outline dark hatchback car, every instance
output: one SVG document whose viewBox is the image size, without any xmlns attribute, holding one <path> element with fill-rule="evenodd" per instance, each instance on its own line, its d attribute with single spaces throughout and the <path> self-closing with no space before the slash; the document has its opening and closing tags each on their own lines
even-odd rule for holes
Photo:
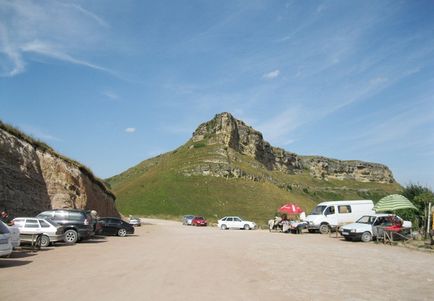
<svg viewBox="0 0 434 301">
<path fill-rule="evenodd" d="M 118 218 L 111 217 L 109 218 L 101 218 L 97 221 L 100 226 L 97 230 L 97 234 L 104 235 L 117 235 L 123 237 L 127 235 L 128 234 L 134 234 L 135 229 L 132 225 Z"/>
<path fill-rule="evenodd" d="M 67 244 L 73 244 L 80 240 L 90 239 L 89 238 L 94 235 L 93 223 L 91 214 L 85 210 L 71 209 L 55 209 L 53 210 L 45 211 L 37 215 L 37 218 L 49 219 L 54 221 L 58 224 L 64 226 L 64 239 Z"/>
</svg>

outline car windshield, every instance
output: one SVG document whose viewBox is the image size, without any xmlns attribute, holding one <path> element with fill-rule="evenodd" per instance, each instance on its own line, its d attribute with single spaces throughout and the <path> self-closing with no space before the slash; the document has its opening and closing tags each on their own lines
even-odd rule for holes
<svg viewBox="0 0 434 301">
<path fill-rule="evenodd" d="M 313 215 L 318 215 L 322 214 L 324 210 L 327 207 L 323 205 L 320 206 L 318 206 L 314 208 L 310 214 Z"/>
<path fill-rule="evenodd" d="M 362 216 L 358 221 L 357 219 L 356 223 L 369 224 L 373 224 L 374 222 L 376 217 L 374 216 Z"/>
<path fill-rule="evenodd" d="M 201 217 L 195 217 L 196 220 L 203 220 L 205 218 Z"/>
<path fill-rule="evenodd" d="M 4 223 L 0 221 L 0 234 L 4 234 L 9 233 L 9 229 L 8 228 Z"/>
<path fill-rule="evenodd" d="M 37 215 L 37 218 L 46 219 L 51 219 L 53 216 L 52 212 L 50 212 L 46 211 L 48 212 L 43 212 Z"/>
<path fill-rule="evenodd" d="M 46 220 L 43 220 L 47 222 L 55 227 L 60 227 L 60 225 L 52 220 L 50 219 L 44 219 Z"/>
</svg>

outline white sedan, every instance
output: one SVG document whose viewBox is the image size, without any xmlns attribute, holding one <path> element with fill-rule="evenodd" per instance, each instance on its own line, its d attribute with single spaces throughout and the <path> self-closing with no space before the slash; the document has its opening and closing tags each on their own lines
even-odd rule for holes
<svg viewBox="0 0 434 301">
<path fill-rule="evenodd" d="M 35 235 L 42 234 L 41 241 L 41 246 L 46 247 L 55 242 L 64 241 L 64 228 L 52 221 L 47 219 L 34 218 L 24 217 L 18 217 L 13 220 L 15 226 L 19 229 L 22 242 L 23 241 L 30 241 L 34 240 Z"/>
<path fill-rule="evenodd" d="M 386 224 L 392 218 L 396 218 L 400 220 L 403 228 L 411 229 L 412 225 L 411 221 L 405 221 L 398 216 L 391 214 L 373 214 L 363 216 L 358 220 L 354 223 L 348 224 L 341 227 L 339 231 L 343 237 L 347 240 L 360 240 L 364 242 L 369 242 L 375 237 L 377 237 L 378 227 Z"/>
<path fill-rule="evenodd" d="M 223 230 L 230 229 L 228 228 L 243 229 L 248 230 L 257 228 L 255 223 L 250 221 L 246 221 L 237 216 L 228 216 L 218 220 L 218 227 Z"/>
</svg>

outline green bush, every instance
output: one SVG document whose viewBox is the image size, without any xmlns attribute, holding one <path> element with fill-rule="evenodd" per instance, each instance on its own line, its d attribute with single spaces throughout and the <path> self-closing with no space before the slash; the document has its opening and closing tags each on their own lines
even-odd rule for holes
<svg viewBox="0 0 434 301">
<path fill-rule="evenodd" d="M 397 214 L 404 219 L 412 221 L 414 228 L 419 229 L 424 229 L 426 225 L 427 219 L 426 211 L 428 206 L 429 201 L 434 203 L 434 194 L 430 188 L 421 185 L 415 184 L 408 184 L 402 193 L 402 195 L 409 199 L 416 207 L 419 210 L 409 209 L 398 210 Z"/>
<path fill-rule="evenodd" d="M 195 148 L 199 148 L 207 146 L 206 145 L 206 143 L 202 142 L 198 142 L 193 145 L 194 147 Z"/>
</svg>

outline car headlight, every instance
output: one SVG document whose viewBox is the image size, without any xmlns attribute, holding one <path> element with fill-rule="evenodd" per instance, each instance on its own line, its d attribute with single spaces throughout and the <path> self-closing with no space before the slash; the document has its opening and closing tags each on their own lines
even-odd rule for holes
<svg viewBox="0 0 434 301">
<path fill-rule="evenodd" d="M 356 232 L 356 229 L 350 229 L 352 230 L 349 232 L 354 233 Z"/>
</svg>

